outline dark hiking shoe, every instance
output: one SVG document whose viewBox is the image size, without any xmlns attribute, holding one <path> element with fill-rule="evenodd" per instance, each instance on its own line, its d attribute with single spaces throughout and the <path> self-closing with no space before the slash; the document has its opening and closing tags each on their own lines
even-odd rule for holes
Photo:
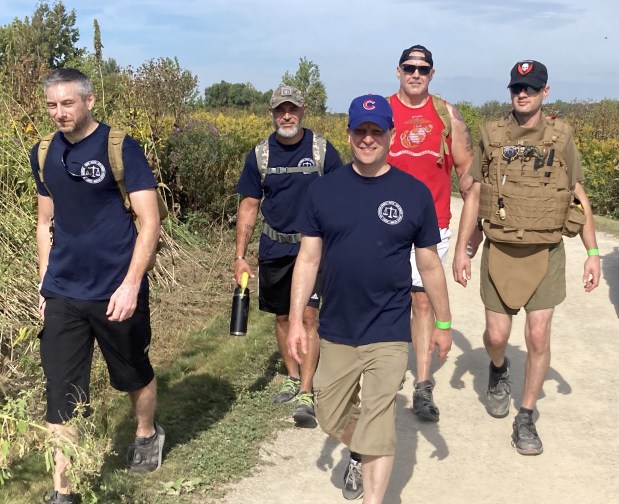
<svg viewBox="0 0 619 504">
<path fill-rule="evenodd" d="M 362 464 L 356 461 L 351 458 L 344 474 L 344 485 L 342 491 L 343 497 L 348 500 L 353 500 L 361 498 L 363 494 Z"/>
<path fill-rule="evenodd" d="M 314 428 L 317 426 L 317 422 L 314 409 L 314 398 L 312 393 L 302 392 L 296 396 L 296 404 L 292 416 L 296 426 L 306 428 Z"/>
<path fill-rule="evenodd" d="M 280 404 L 289 402 L 296 397 L 300 390 L 300 380 L 296 378 L 292 378 L 288 376 L 284 381 L 282 387 L 278 393 L 273 397 L 273 402 Z"/>
<path fill-rule="evenodd" d="M 413 394 L 413 413 L 423 420 L 434 422 L 439 422 L 439 410 L 433 401 L 433 384 L 429 379 L 416 384 Z"/>
<path fill-rule="evenodd" d="M 165 434 L 164 430 L 159 424 L 155 423 L 155 434 L 151 437 L 136 437 L 134 442 L 129 445 L 127 457 L 128 467 L 129 471 L 139 473 L 153 472 L 161 466 L 162 460 L 162 455 L 165 438 Z"/>
<path fill-rule="evenodd" d="M 63 494 L 57 491 L 52 492 L 44 502 L 44 504 L 76 504 L 78 501 L 76 497 L 73 493 L 67 494 Z"/>
<path fill-rule="evenodd" d="M 486 396 L 486 409 L 489 414 L 496 418 L 503 418 L 507 416 L 509 412 L 510 402 L 511 394 L 510 396 L 511 389 L 509 381 L 509 377 L 510 363 L 509 359 L 505 356 L 505 363 L 507 367 L 506 371 L 502 373 L 494 373 L 492 361 L 489 366 L 489 377 L 488 388 Z"/>
<path fill-rule="evenodd" d="M 521 455 L 538 455 L 543 452 L 543 448 L 541 440 L 537 432 L 534 424 L 530 416 L 518 414 L 515 418 L 513 425 L 512 444 Z"/>
</svg>

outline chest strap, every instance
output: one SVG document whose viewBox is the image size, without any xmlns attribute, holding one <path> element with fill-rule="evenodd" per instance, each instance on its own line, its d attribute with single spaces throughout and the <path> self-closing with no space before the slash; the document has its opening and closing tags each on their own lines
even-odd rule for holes
<svg viewBox="0 0 619 504">
<path fill-rule="evenodd" d="M 282 174 L 298 173 L 309 174 L 319 172 L 319 166 L 302 166 L 300 167 L 296 166 L 293 167 L 268 167 L 264 169 L 265 175 Z"/>
<path fill-rule="evenodd" d="M 300 243 L 301 239 L 301 233 L 296 233 L 290 234 L 278 232 L 265 222 L 264 221 L 263 228 L 263 233 L 273 240 L 282 243 L 288 243 L 293 244 Z"/>
</svg>

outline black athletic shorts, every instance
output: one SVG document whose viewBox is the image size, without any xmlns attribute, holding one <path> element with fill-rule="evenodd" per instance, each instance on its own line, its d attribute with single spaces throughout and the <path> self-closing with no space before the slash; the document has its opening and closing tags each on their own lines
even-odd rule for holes
<svg viewBox="0 0 619 504">
<path fill-rule="evenodd" d="M 259 260 L 258 282 L 259 310 L 279 315 L 287 315 L 290 310 L 290 297 L 292 277 L 296 256 L 285 256 L 280 258 L 264 260 Z M 320 293 L 321 273 L 319 270 L 313 292 L 307 305 L 318 309 L 320 305 Z"/>
<path fill-rule="evenodd" d="M 46 298 L 44 329 L 41 333 L 40 355 L 46 380 L 47 410 L 46 421 L 53 424 L 61 423 L 74 416 L 76 402 L 90 405 L 90 375 L 95 339 L 98 344 L 109 371 L 111 385 L 118 390 L 128 392 L 139 390 L 149 384 L 155 376 L 148 355 L 151 338 L 150 316 L 147 290 L 139 295 L 136 310 L 130 319 L 120 322 L 110 322 L 105 314 L 109 301 L 81 301 L 50 297 Z M 85 415 L 90 415 L 90 409 L 87 405 Z"/>
</svg>

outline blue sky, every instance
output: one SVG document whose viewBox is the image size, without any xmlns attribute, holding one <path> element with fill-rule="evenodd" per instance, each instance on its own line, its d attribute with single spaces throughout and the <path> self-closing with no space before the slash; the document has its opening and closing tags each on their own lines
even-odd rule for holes
<svg viewBox="0 0 619 504">
<path fill-rule="evenodd" d="M 286 71 L 295 72 L 300 58 L 305 57 L 317 64 L 328 95 L 328 109 L 345 113 L 352 98 L 364 93 L 389 94 L 397 90 L 395 67 L 403 49 L 417 43 L 425 45 L 433 52 L 436 71 L 430 90 L 453 102 L 468 101 L 477 105 L 489 100 L 508 101 L 507 84 L 511 67 L 519 59 L 536 59 L 548 65 L 551 100 L 599 100 L 605 98 L 619 99 L 619 2 L 615 0 L 373 0 L 290 0 L 106 0 L 100 3 L 89 0 L 65 0 L 66 10 L 75 9 L 81 37 L 79 45 L 92 50 L 93 19 L 97 19 L 101 28 L 104 58 L 115 58 L 122 65 L 137 66 L 152 58 L 177 56 L 181 65 L 199 78 L 199 91 L 216 82 L 250 82 L 260 91 L 275 88 Z M 9 24 L 14 17 L 31 16 L 37 3 L 23 0 L 0 0 L 0 25 Z"/>
</svg>

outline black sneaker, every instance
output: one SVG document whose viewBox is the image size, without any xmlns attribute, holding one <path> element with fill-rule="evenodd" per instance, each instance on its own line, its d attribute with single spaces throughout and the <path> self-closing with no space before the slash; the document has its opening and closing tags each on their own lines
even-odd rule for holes
<svg viewBox="0 0 619 504">
<path fill-rule="evenodd" d="M 273 402 L 279 404 L 286 403 L 292 401 L 296 397 L 300 390 L 300 380 L 297 378 L 292 378 L 288 376 L 284 381 L 280 390 L 273 398 Z"/>
<path fill-rule="evenodd" d="M 543 446 L 532 420 L 528 415 L 517 414 L 513 423 L 512 444 L 521 455 L 540 455 L 543 451 Z"/>
<path fill-rule="evenodd" d="M 129 471 L 139 473 L 153 472 L 161 466 L 162 460 L 162 455 L 165 438 L 165 434 L 164 430 L 159 424 L 155 423 L 155 434 L 151 437 L 136 437 L 134 442 L 129 445 L 127 457 Z"/>
<path fill-rule="evenodd" d="M 505 358 L 506 371 L 502 373 L 494 373 L 493 368 L 492 361 L 489 365 L 489 378 L 487 394 L 486 409 L 489 414 L 496 418 L 503 418 L 507 416 L 509 412 L 511 393 L 511 389 L 509 381 L 510 360 L 506 357 Z"/>
<path fill-rule="evenodd" d="M 433 384 L 429 379 L 416 384 L 413 394 L 413 413 L 423 420 L 434 422 L 438 422 L 440 413 L 439 410 L 433 401 Z"/>
<path fill-rule="evenodd" d="M 292 417 L 297 427 L 314 428 L 317 426 L 317 422 L 314 409 L 314 398 L 312 393 L 306 392 L 300 392 L 296 397 L 296 405 L 294 409 Z"/>
<path fill-rule="evenodd" d="M 44 504 L 73 504 L 79 502 L 76 498 L 73 493 L 67 494 L 63 494 L 55 490 L 44 502 Z"/>
<path fill-rule="evenodd" d="M 361 462 L 357 462 L 351 458 L 344 474 L 344 485 L 342 491 L 343 497 L 348 500 L 353 500 L 361 498 L 363 495 L 363 489 L 362 466 Z"/>
</svg>

